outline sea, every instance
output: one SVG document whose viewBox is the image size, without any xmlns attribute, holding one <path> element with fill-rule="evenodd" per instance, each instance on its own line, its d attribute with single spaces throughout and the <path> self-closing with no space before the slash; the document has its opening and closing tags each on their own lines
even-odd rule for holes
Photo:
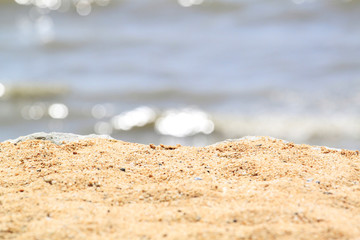
<svg viewBox="0 0 360 240">
<path fill-rule="evenodd" d="M 323 145 L 336 148 L 359 149 L 360 135 L 360 1 L 352 0 L 1 0 L 0 4 L 0 142 L 35 132 L 69 132 L 79 134 L 106 134 L 120 140 L 148 144 L 178 144 L 194 146 L 204 146 L 228 139 L 235 139 L 247 136 L 270 136 L 301 144 Z"/>
</svg>

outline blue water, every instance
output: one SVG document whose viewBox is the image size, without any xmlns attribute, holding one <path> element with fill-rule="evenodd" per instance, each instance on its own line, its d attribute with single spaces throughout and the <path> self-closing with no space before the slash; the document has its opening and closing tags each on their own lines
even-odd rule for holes
<svg viewBox="0 0 360 240">
<path fill-rule="evenodd" d="M 0 80 L 6 91 L 0 99 L 0 141 L 38 131 L 67 131 L 83 134 L 94 133 L 107 133 L 119 139 L 144 143 L 169 143 L 178 142 L 189 145 L 204 145 L 227 138 L 235 138 L 247 135 L 269 135 L 297 142 L 357 149 L 360 141 L 359 113 L 360 101 L 360 54 L 359 1 L 304 1 L 299 5 L 297 1 L 259 0 L 255 1 L 205 0 L 201 5 L 184 8 L 177 1 L 155 0 L 149 1 L 133 0 L 113 1 L 106 7 L 94 6 L 88 16 L 80 16 L 73 7 L 64 12 L 48 11 L 31 6 L 21 6 L 11 1 L 0 3 Z M 207 119 L 215 124 L 212 133 L 194 133 L 182 138 L 158 130 L 159 119 L 169 117 L 166 112 L 172 109 L 181 113 L 190 109 L 205 113 L 204 119 L 190 120 L 186 124 Z M 137 126 L 128 130 L 114 129 L 114 117 L 144 106 L 151 107 L 157 116 L 144 126 Z M 55 119 L 48 113 L 50 106 L 55 103 L 65 104 L 69 114 L 63 119 Z M 94 110 L 96 105 L 101 105 L 106 113 L 95 117 Z M 173 124 L 173 128 L 181 128 L 186 120 Z"/>
</svg>

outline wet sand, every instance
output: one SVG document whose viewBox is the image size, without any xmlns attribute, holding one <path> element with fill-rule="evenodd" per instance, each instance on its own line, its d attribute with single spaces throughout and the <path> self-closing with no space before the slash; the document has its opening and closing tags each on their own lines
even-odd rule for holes
<svg viewBox="0 0 360 240">
<path fill-rule="evenodd" d="M 0 144 L 0 239 L 360 239 L 360 157 L 358 151 L 337 150 L 283 142 L 279 140 L 264 137 L 257 139 L 246 139 L 204 147 L 167 146 L 144 145 L 108 139 L 88 139 L 57 145 L 48 141 L 32 140 L 16 143 L 4 142 Z"/>
</svg>

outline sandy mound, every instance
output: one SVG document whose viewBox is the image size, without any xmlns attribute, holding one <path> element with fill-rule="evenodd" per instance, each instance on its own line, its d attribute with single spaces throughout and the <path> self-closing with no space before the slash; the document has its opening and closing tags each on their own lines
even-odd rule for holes
<svg viewBox="0 0 360 240">
<path fill-rule="evenodd" d="M 28 140 L 16 143 L 5 142 L 0 144 L 0 239 L 201 239 L 360 239 L 360 157 L 358 151 L 340 151 L 303 145 L 297 145 L 265 137 L 257 139 L 246 139 L 199 148 L 194 147 L 141 145 L 109 139 L 85 139 L 60 145 L 44 140 Z"/>
</svg>

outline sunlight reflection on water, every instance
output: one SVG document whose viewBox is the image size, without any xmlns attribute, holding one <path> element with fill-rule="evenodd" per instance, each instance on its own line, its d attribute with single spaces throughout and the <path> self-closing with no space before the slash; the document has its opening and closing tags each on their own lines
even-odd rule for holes
<svg viewBox="0 0 360 240">
<path fill-rule="evenodd" d="M 46 107 L 44 103 L 34 103 L 36 104 L 26 106 L 21 109 L 21 114 L 24 119 L 29 120 L 39 120 L 44 116 L 46 109 Z"/>
<path fill-rule="evenodd" d="M 113 126 L 115 129 L 128 131 L 135 127 L 142 127 L 153 122 L 155 120 L 156 116 L 156 112 L 152 108 L 144 106 L 142 106 L 130 111 L 125 112 L 119 115 L 113 117 L 111 121 Z"/>
<path fill-rule="evenodd" d="M 178 109 L 165 111 L 162 116 L 156 121 L 156 130 L 160 133 L 164 135 L 169 135 L 177 137 L 183 137 L 192 136 L 200 133 L 207 134 L 211 134 L 214 130 L 214 124 L 207 113 L 196 109 L 187 108 L 179 110 Z"/>
<path fill-rule="evenodd" d="M 3 68 L 1 79 L 9 79 L 9 86 L 5 80 L 0 82 L 0 118 L 2 138 L 15 137 L 26 131 L 42 131 L 58 129 L 83 134 L 95 132 L 121 138 L 129 137 L 133 141 L 146 142 L 158 138 L 172 136 L 175 140 L 198 137 L 205 145 L 210 137 L 224 138 L 266 134 L 301 142 L 324 141 L 343 139 L 355 147 L 360 138 L 358 125 L 360 100 L 359 67 L 359 41 L 357 1 L 317 0 L 258 1 L 244 0 L 156 0 L 151 1 L 133 0 L 15 0 L 20 6 L 1 5 L 0 16 L 3 20 L 0 29 L 0 45 Z"/>
<path fill-rule="evenodd" d="M 0 85 L 0 99 L 5 93 L 5 87 L 1 82 Z"/>
<path fill-rule="evenodd" d="M 48 112 L 50 116 L 51 117 L 55 119 L 64 119 L 68 116 L 69 110 L 68 112 L 68 107 L 64 104 L 58 103 L 54 103 L 56 104 L 53 104 L 49 107 Z"/>
</svg>

